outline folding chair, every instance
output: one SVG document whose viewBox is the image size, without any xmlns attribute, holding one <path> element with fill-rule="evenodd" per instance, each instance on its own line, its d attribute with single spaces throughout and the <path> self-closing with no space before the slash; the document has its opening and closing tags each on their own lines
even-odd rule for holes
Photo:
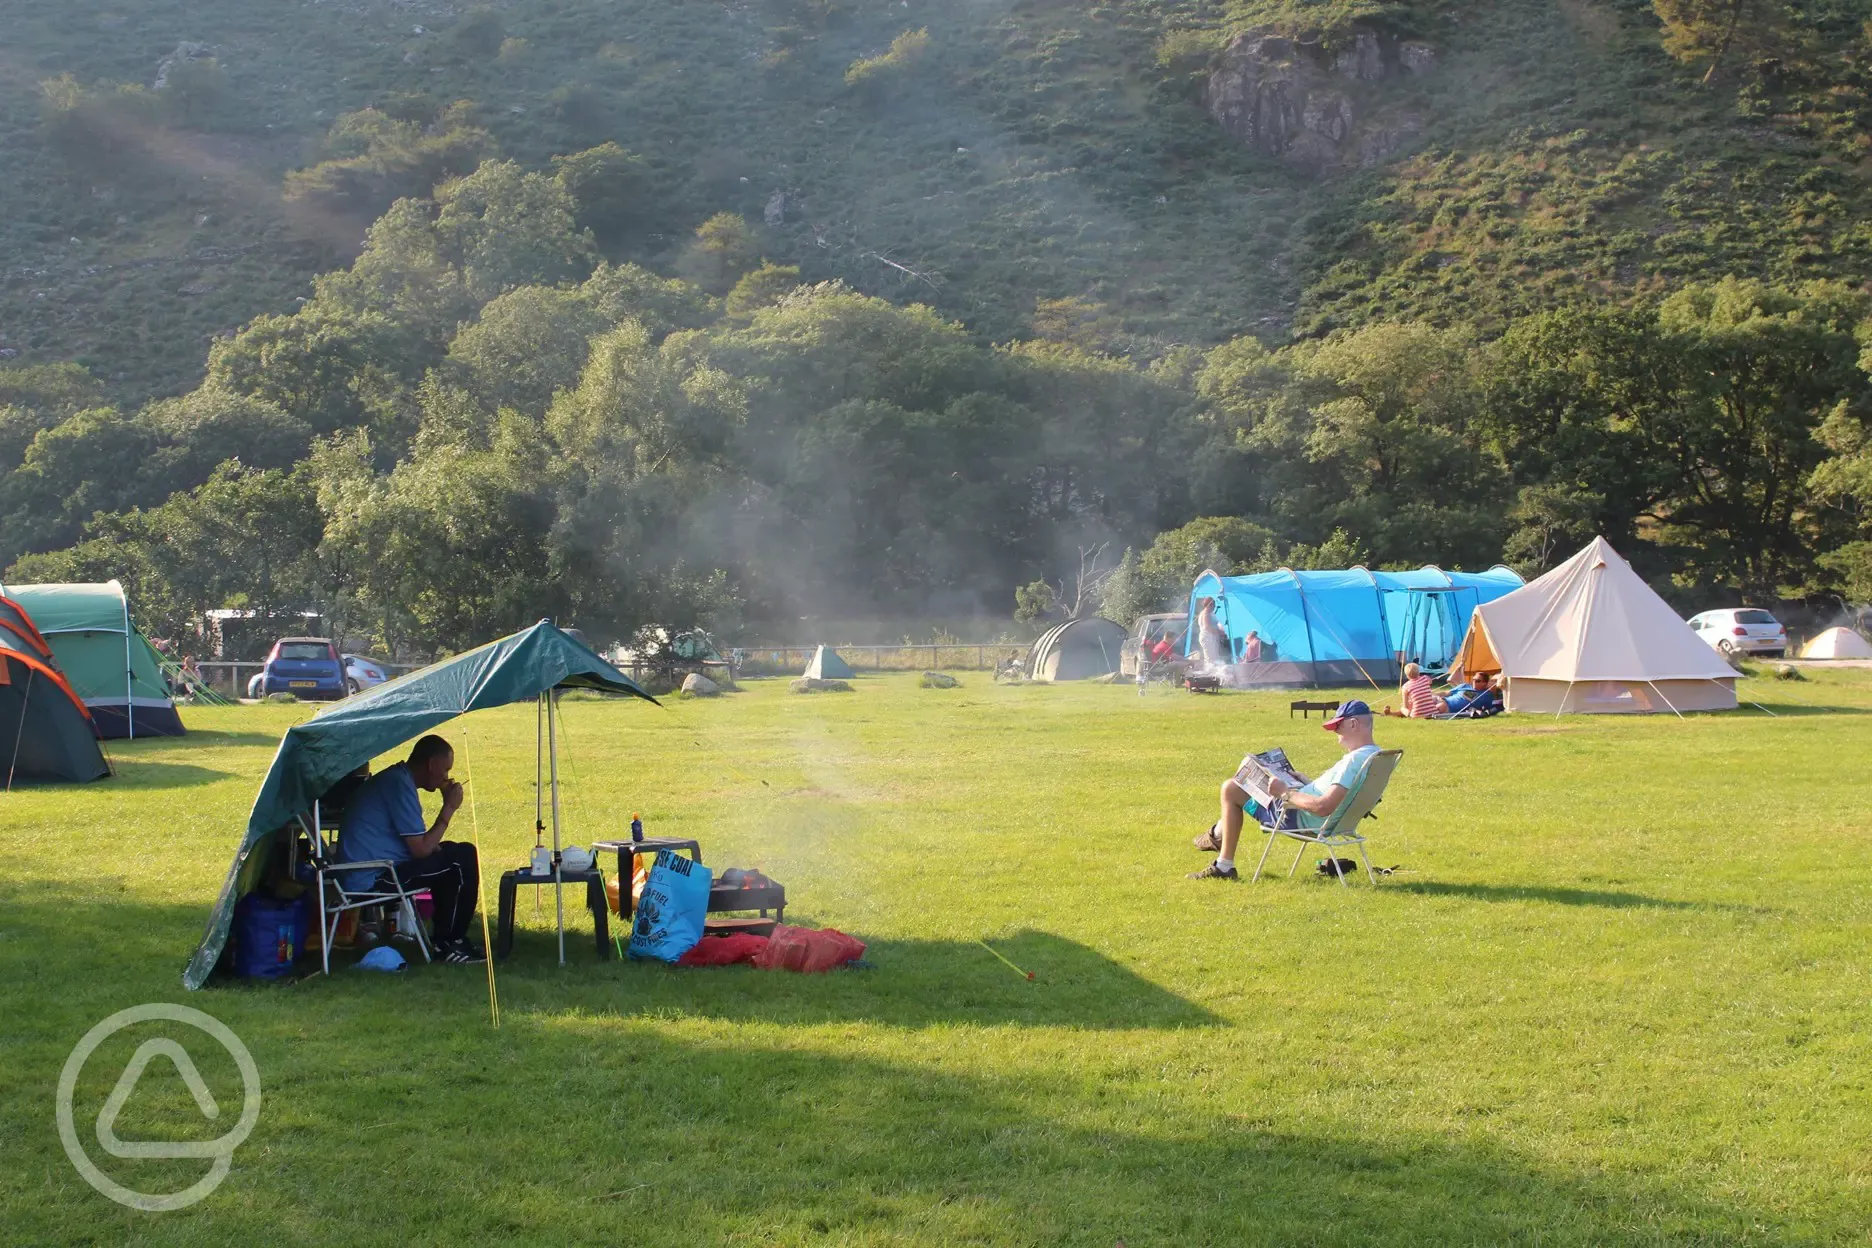
<svg viewBox="0 0 1872 1248">
<path fill-rule="evenodd" d="M 1279 829 L 1269 833 L 1266 845 L 1251 882 L 1257 881 L 1276 837 L 1286 837 L 1302 842 L 1289 872 L 1290 879 L 1309 845 L 1318 845 L 1333 850 L 1346 846 L 1355 846 L 1372 884 L 1376 885 L 1376 876 L 1365 850 L 1365 839 L 1358 831 L 1360 823 L 1378 803 L 1402 756 L 1402 749 L 1380 750 L 1369 759 L 1337 810 L 1318 828 Z M 1338 878 L 1343 888 L 1347 883 L 1341 872 Z"/>
<path fill-rule="evenodd" d="M 330 953 L 343 913 L 373 907 L 394 905 L 414 935 L 425 962 L 431 961 L 427 938 L 413 903 L 414 894 L 405 888 L 390 860 L 336 862 L 336 828 L 323 825 L 318 802 L 309 814 L 298 815 L 298 822 L 307 835 L 319 906 L 323 973 L 329 975 Z M 350 888 L 346 878 L 360 871 L 373 872 L 366 887 Z M 333 834 L 330 843 L 324 839 L 327 833 Z"/>
</svg>

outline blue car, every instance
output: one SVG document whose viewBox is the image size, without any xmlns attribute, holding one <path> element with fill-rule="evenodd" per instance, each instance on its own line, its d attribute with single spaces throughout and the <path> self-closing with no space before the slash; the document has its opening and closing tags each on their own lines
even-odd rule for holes
<svg viewBox="0 0 1872 1248">
<path fill-rule="evenodd" d="M 249 696 L 262 697 L 279 693 L 289 693 L 299 698 L 336 700 L 345 697 L 349 691 L 341 656 L 329 639 L 300 637 L 279 639 L 273 647 L 260 674 L 250 682 Z"/>
</svg>

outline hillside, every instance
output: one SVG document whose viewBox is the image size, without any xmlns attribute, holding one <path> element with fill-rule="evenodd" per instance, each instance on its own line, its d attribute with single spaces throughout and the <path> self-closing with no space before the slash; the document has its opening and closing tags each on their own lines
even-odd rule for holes
<svg viewBox="0 0 1872 1248">
<path fill-rule="evenodd" d="M 1848 138 L 1774 115 L 1728 85 L 1707 89 L 1664 55 L 1648 3 L 1522 0 L 1437 6 L 1149 0 L 1104 4 L 834 0 L 513 4 L 467 12 L 428 0 L 309 0 L 261 7 L 224 0 L 69 0 L 56 6 L 8 3 L 0 84 L 0 348 L 16 363 L 79 359 L 126 402 L 192 388 L 212 337 L 310 294 L 309 277 L 348 260 L 366 221 L 289 211 L 279 194 L 287 172 L 313 164 L 333 119 L 370 105 L 416 117 L 464 99 L 501 153 L 529 166 L 610 140 L 641 156 L 633 229 L 605 243 L 609 254 L 668 271 L 700 221 L 724 210 L 756 222 L 762 255 L 888 299 L 925 301 L 987 340 L 1027 334 L 1037 299 L 1081 298 L 1104 305 L 1112 341 L 1153 355 L 1169 342 L 1214 343 L 1248 331 L 1267 340 L 1397 314 L 1485 324 L 1576 291 L 1622 299 L 1682 278 L 1860 276 L 1872 251 L 1872 200 Z M 1205 106 L 1206 80 L 1233 31 L 1289 30 L 1330 48 L 1360 28 L 1421 41 L 1435 52 L 1427 72 L 1361 86 L 1360 107 L 1401 122 L 1382 160 L 1320 170 L 1257 150 L 1224 131 Z M 79 152 L 57 140 L 41 84 L 65 74 L 101 98 L 123 83 L 148 88 L 181 44 L 218 66 L 183 107 L 144 123 L 140 98 L 104 114 L 112 142 Z M 886 52 L 897 35 L 927 30 L 927 42 L 894 59 Z M 870 56 L 883 65 L 855 87 L 847 69 Z"/>
</svg>

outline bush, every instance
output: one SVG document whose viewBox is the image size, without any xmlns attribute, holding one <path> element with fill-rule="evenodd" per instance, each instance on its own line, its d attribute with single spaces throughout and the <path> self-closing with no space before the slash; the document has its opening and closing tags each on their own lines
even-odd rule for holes
<svg viewBox="0 0 1872 1248">
<path fill-rule="evenodd" d="M 455 47 L 464 55 L 481 58 L 492 57 L 499 53 L 505 40 L 504 24 L 499 12 L 487 6 L 478 6 L 467 11 L 451 32 L 450 38 Z"/>
<path fill-rule="evenodd" d="M 858 88 L 877 85 L 888 78 L 898 76 L 910 70 L 924 56 L 930 41 L 927 27 L 914 31 L 906 31 L 895 38 L 884 53 L 877 56 L 856 60 L 845 70 L 844 81 L 848 87 Z"/>
<path fill-rule="evenodd" d="M 1224 46 L 1226 36 L 1219 30 L 1181 29 L 1168 32 L 1159 40 L 1156 50 L 1156 61 L 1160 68 L 1173 76 L 1181 78 L 1210 72 Z"/>
</svg>

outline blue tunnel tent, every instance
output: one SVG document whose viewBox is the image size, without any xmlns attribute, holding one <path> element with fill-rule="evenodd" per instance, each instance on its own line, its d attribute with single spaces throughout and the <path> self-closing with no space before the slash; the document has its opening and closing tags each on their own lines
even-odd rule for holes
<svg viewBox="0 0 1872 1248">
<path fill-rule="evenodd" d="M 1449 572 L 1430 565 L 1414 571 L 1373 572 L 1361 567 L 1344 570 L 1281 570 L 1241 577 L 1224 577 L 1207 570 L 1195 582 L 1189 604 L 1192 645 L 1197 603 L 1206 596 L 1217 601 L 1216 619 L 1229 637 L 1232 659 L 1239 662 L 1248 633 L 1254 632 L 1264 644 L 1263 660 L 1247 677 L 1253 684 L 1380 685 L 1397 682 L 1403 661 L 1417 661 L 1433 673 L 1445 670 L 1460 647 L 1475 608 L 1523 585 L 1521 576 L 1501 565 L 1480 573 Z"/>
<path fill-rule="evenodd" d="M 375 758 L 468 712 L 531 700 L 557 689 L 590 689 L 656 700 L 588 647 L 544 619 L 528 629 L 412 672 L 345 700 L 286 732 L 257 796 L 239 846 L 201 942 L 184 971 L 183 984 L 191 990 L 202 988 L 223 958 L 237 902 L 261 883 L 281 832 L 343 778 Z"/>
</svg>

